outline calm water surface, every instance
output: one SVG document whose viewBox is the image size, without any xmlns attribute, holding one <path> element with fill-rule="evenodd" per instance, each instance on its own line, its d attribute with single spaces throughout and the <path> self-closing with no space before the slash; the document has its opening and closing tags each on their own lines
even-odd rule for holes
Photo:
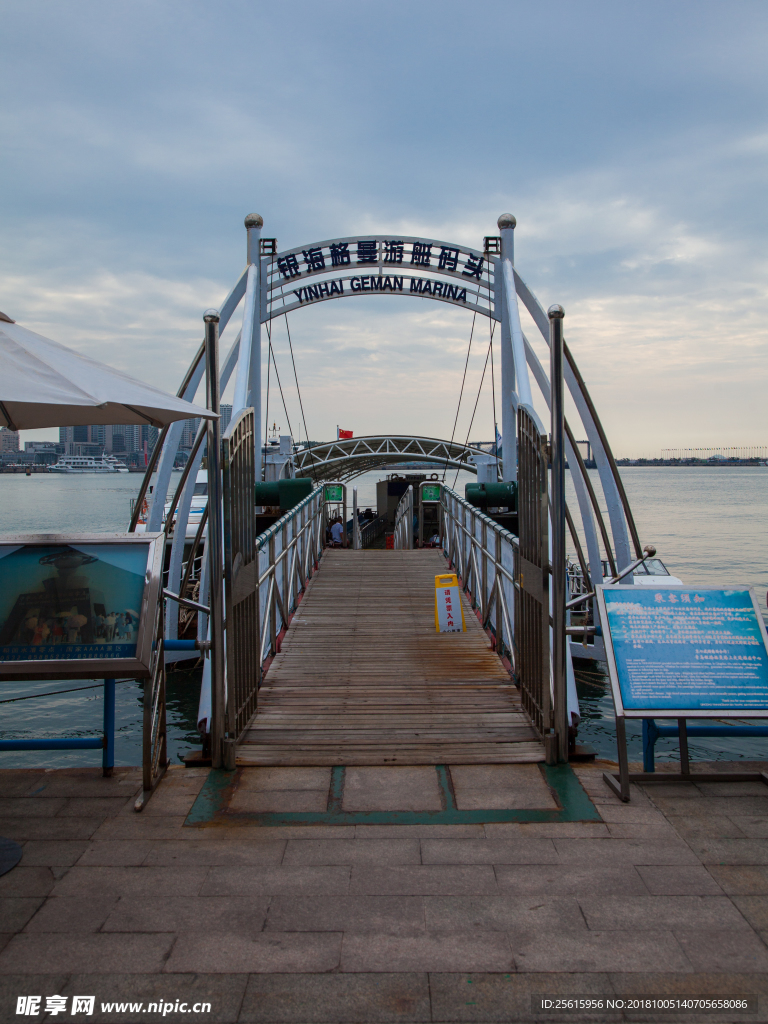
<svg viewBox="0 0 768 1024">
<path fill-rule="evenodd" d="M 621 472 L 643 544 L 652 542 L 670 571 L 688 584 L 716 586 L 752 585 L 764 609 L 768 582 L 768 468 L 715 468 L 627 467 Z M 55 475 L 26 476 L 2 474 L 0 478 L 0 534 L 19 532 L 123 532 L 127 526 L 131 498 L 137 494 L 141 475 L 67 477 Z M 11 698 L 87 685 L 87 682 L 3 683 L 0 708 L 0 737 L 88 736 L 100 733 L 103 704 L 100 688 L 8 703 Z M 579 662 L 576 676 L 582 713 L 581 740 L 592 743 L 602 756 L 615 757 L 612 700 L 601 668 Z M 169 673 L 168 684 L 169 746 L 174 760 L 199 743 L 196 721 L 201 671 Z M 117 684 L 116 764 L 140 764 L 142 687 L 133 680 Z M 768 741 L 716 739 L 689 741 L 692 757 L 713 759 L 768 758 Z M 64 766 L 101 763 L 99 751 L 46 752 L 0 753 L 0 766 Z M 360 507 L 376 506 L 376 482 L 384 473 L 367 473 L 356 481 Z M 640 729 L 629 724 L 630 757 L 641 758 Z M 656 747 L 659 757 L 678 757 L 675 742 L 661 739 Z M 461 494 L 471 476 L 461 473 L 456 486 Z M 568 504 L 577 508 L 572 492 Z M 453 472 L 446 481 L 453 484 Z"/>
</svg>

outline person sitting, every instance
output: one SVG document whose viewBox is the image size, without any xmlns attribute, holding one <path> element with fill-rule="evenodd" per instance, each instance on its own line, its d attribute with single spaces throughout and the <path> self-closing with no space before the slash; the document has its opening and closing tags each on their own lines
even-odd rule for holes
<svg viewBox="0 0 768 1024">
<path fill-rule="evenodd" d="M 440 539 L 439 532 L 435 531 L 428 542 L 430 547 L 438 547 L 440 543 Z"/>
<path fill-rule="evenodd" d="M 344 530 L 340 519 L 336 519 L 332 525 L 331 530 L 331 547 L 341 547 L 342 543 Z"/>
</svg>

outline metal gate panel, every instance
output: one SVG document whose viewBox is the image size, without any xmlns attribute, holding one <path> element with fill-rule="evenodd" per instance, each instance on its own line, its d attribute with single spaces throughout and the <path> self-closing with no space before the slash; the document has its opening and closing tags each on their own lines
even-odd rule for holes
<svg viewBox="0 0 768 1024">
<path fill-rule="evenodd" d="M 258 644 L 258 563 L 256 549 L 255 489 L 255 431 L 254 410 L 248 407 L 229 426 L 222 441 L 226 631 L 227 731 L 230 739 L 238 739 L 256 710 L 260 671 Z"/>
<path fill-rule="evenodd" d="M 519 601 L 515 622 L 516 643 L 519 660 L 518 673 L 523 705 L 541 736 L 549 733 L 553 725 L 550 686 L 548 489 L 548 447 L 546 435 L 540 433 L 531 411 L 521 404 L 518 409 L 518 437 Z"/>
</svg>

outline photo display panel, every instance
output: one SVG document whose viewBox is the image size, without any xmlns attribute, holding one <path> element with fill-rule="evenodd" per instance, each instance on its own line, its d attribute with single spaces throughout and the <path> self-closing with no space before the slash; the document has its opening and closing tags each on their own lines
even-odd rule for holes
<svg viewBox="0 0 768 1024">
<path fill-rule="evenodd" d="M 753 717 L 768 717 L 768 640 L 762 616 L 752 592 L 746 589 L 660 588 L 649 586 L 610 586 L 597 589 L 617 713 L 632 717 L 712 717 L 730 712 L 749 713 Z"/>
<path fill-rule="evenodd" d="M 146 614 L 149 602 L 147 591 L 156 558 L 154 537 L 145 535 L 138 539 L 95 542 L 90 538 L 55 538 L 56 543 L 30 542 L 0 544 L 0 664 L 6 677 L 13 674 L 14 665 L 23 677 L 33 677 L 38 666 L 41 678 L 49 677 L 53 669 L 69 675 L 94 668 L 96 662 L 104 663 L 106 672 L 112 663 L 124 670 L 147 667 Z"/>
</svg>

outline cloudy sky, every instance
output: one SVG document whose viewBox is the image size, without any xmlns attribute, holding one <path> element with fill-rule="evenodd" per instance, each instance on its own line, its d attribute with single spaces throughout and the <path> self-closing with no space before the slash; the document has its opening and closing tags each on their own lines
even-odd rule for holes
<svg viewBox="0 0 768 1024">
<path fill-rule="evenodd" d="M 764 2 L 531 0 L 414 0 L 265 3 L 254 0 L 110 0 L 0 0 L 4 45 L 1 78 L 0 309 L 30 327 L 174 392 L 201 337 L 201 311 L 220 304 L 245 265 L 244 214 L 258 211 L 281 248 L 356 233 L 420 234 L 479 247 L 503 211 L 517 215 L 516 265 L 545 307 L 556 300 L 566 307 L 566 333 L 619 456 L 654 455 L 664 447 L 768 444 L 766 425 L 766 61 L 768 6 Z M 360 433 L 451 434 L 471 325 L 470 313 L 427 300 L 370 298 L 296 312 L 290 322 L 309 434 L 318 440 L 334 435 L 336 423 Z M 457 433 L 462 439 L 469 427 L 489 337 L 485 320 L 476 327 Z M 275 325 L 275 347 L 294 433 L 300 423 L 283 322 Z M 492 437 L 492 401 L 485 385 L 471 437 Z M 286 414 L 271 393 L 277 424 L 286 431 Z"/>
</svg>

